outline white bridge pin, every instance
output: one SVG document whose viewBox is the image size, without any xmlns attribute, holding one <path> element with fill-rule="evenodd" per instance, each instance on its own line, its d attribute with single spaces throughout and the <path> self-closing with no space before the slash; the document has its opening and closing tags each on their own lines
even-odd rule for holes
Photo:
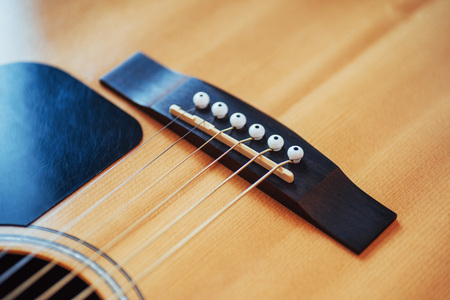
<svg viewBox="0 0 450 300">
<path fill-rule="evenodd" d="M 212 105 L 211 110 L 214 116 L 220 119 L 224 118 L 227 114 L 228 112 L 228 106 L 223 102 L 217 102 Z"/>
<path fill-rule="evenodd" d="M 247 121 L 246 116 L 241 113 L 233 113 L 230 118 L 230 122 L 233 127 L 237 129 L 240 129 L 244 127 Z"/>
<path fill-rule="evenodd" d="M 300 162 L 304 155 L 304 151 L 301 147 L 297 146 L 292 146 L 288 149 L 287 154 L 289 158 L 294 164 L 298 164 Z"/>
<path fill-rule="evenodd" d="M 259 140 L 263 138 L 265 134 L 265 128 L 260 124 L 254 124 L 250 126 L 249 131 L 249 135 L 255 140 Z"/>
<path fill-rule="evenodd" d="M 205 108 L 209 105 L 210 99 L 209 95 L 207 93 L 203 92 L 197 92 L 193 97 L 193 102 L 196 107 L 200 109 L 204 109 Z"/>
<path fill-rule="evenodd" d="M 271 135 L 268 140 L 267 142 L 269 147 L 274 151 L 280 151 L 284 144 L 284 139 L 279 135 Z"/>
</svg>

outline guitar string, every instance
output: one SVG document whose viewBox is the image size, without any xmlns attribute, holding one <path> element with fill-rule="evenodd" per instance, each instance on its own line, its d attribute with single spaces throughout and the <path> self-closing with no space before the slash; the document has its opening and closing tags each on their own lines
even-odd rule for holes
<svg viewBox="0 0 450 300">
<path fill-rule="evenodd" d="M 89 239 L 92 235 L 96 233 L 107 224 L 115 217 L 127 209 L 132 204 L 138 200 L 142 195 L 153 187 L 180 166 L 220 134 L 232 130 L 234 127 L 229 127 L 218 132 L 203 144 L 178 163 L 164 174 L 134 197 L 128 202 L 116 211 L 105 220 L 88 233 L 88 235 L 83 237 L 84 240 Z M 115 237 L 106 244 L 102 250 L 99 249 L 93 256 L 86 259 L 87 262 L 96 260 L 103 253 L 107 251 L 119 241 L 123 237 L 163 205 L 170 200 L 171 197 L 169 196 L 153 208 L 119 235 Z M 34 283 L 41 278 L 53 268 L 57 265 L 56 260 L 52 258 L 47 264 L 12 291 L 4 298 L 9 299 L 7 298 L 13 299 L 22 293 Z M 52 287 L 58 286 L 62 287 L 82 271 L 84 271 L 84 266 L 88 268 L 88 264 L 83 263 L 77 267 L 81 266 L 83 269 L 77 271 L 77 269 L 73 270 L 53 285 Z M 212 163 L 207 168 L 234 148 L 238 143 L 228 150 Z M 206 168 L 199 173 L 206 171 Z M 199 176 L 197 176 L 190 180 L 191 181 Z"/>
<path fill-rule="evenodd" d="M 140 169 L 101 199 L 91 206 L 85 211 L 70 222 L 66 226 L 62 228 L 60 232 L 56 234 L 53 238 L 48 241 L 49 243 L 53 242 L 69 229 L 78 223 L 81 219 L 111 196 L 115 192 L 121 188 L 140 173 L 146 168 L 188 135 L 202 124 L 206 120 L 204 120 L 194 127 L 181 137 L 174 143 L 162 152 L 160 153 L 152 160 Z M 44 249 L 46 247 L 39 247 L 25 256 L 20 260 L 10 267 L 0 277 L 0 284 L 2 284 L 15 273 L 19 270 L 38 254 L 40 250 Z M 213 118 L 207 119 L 212 120 Z"/>
<path fill-rule="evenodd" d="M 128 233 L 138 225 L 148 218 L 152 212 L 167 202 L 212 166 L 236 147 L 244 142 L 249 141 L 254 139 L 252 138 L 248 138 L 237 142 L 221 155 L 202 170 L 189 180 L 167 197 L 155 208 L 151 211 L 147 213 L 120 234 L 120 238 L 116 238 L 100 249 L 99 248 L 99 252 L 106 252 L 119 241 L 121 237 Z M 93 261 L 97 257 L 91 257 L 86 260 L 88 263 L 83 263 L 73 270 L 60 280 L 57 282 L 48 290 L 43 294 L 38 297 L 38 299 L 47 299 L 50 297 L 66 284 L 77 275 L 81 273 L 85 269 L 89 266 L 90 261 Z M 154 235 L 161 235 L 163 229 Z M 138 253 L 140 248 L 139 248 L 134 252 Z M 120 269 L 120 265 L 118 265 L 116 270 Z M 151 239 L 157 239 L 155 237 Z M 216 134 L 214 137 L 218 135 Z"/>
<path fill-rule="evenodd" d="M 128 285 L 125 289 L 120 291 L 119 293 L 115 293 L 106 299 L 112 299 L 112 297 L 116 297 L 120 299 L 124 295 L 131 289 L 135 287 L 138 283 L 146 277 L 164 262 L 172 255 L 185 245 L 211 223 L 240 199 L 250 191 L 258 185 L 269 176 L 277 169 L 282 166 L 294 162 L 291 160 L 287 160 L 283 162 L 278 164 L 269 171 L 264 175 L 220 210 L 195 229 L 188 235 L 174 246 L 156 261 L 142 272 L 134 279 Z M 74 300 L 85 299 L 85 297 L 81 298 L 75 297 Z"/>
<path fill-rule="evenodd" d="M 158 179 L 143 190 L 137 195 L 105 220 L 88 233 L 83 239 L 87 240 L 88 239 L 99 230 L 107 224 L 120 213 L 126 210 L 129 206 L 135 202 L 146 192 L 157 184 L 200 150 L 220 134 L 232 130 L 234 127 L 228 127 L 218 132 L 202 145 L 196 149 L 186 157 L 179 162 L 163 175 L 158 178 Z M 14 298 L 22 293 L 34 283 L 46 274 L 54 267 L 57 265 L 55 259 L 51 259 L 48 263 L 7 295 L 6 298 Z M 133 229 L 137 224 L 135 223 L 126 230 L 109 242 L 105 247 L 104 251 L 106 251 L 116 243 L 122 237 Z M 140 221 L 142 221 L 171 199 L 166 199 L 160 203 L 142 217 L 141 217 Z M 92 261 L 100 256 L 102 252 L 100 251 L 95 253 L 99 256 L 87 258 L 87 261 Z M 57 286 L 64 278 L 55 283 Z M 67 282 L 74 277 L 72 277 L 65 281 Z M 66 274 L 66 277 L 73 272 Z"/>
<path fill-rule="evenodd" d="M 224 185 L 243 170 L 260 156 L 272 150 L 270 148 L 257 154 L 253 157 L 247 162 L 243 165 L 235 172 L 228 177 L 206 195 L 199 200 L 182 213 L 179 215 L 168 224 L 155 234 L 148 239 L 144 244 L 142 244 L 124 260 L 121 263 L 122 266 L 126 264 L 141 253 L 144 250 L 171 228 L 179 221 L 185 216 L 208 198 L 220 188 Z M 97 280 L 89 286 L 82 292 L 73 299 L 82 299 L 86 297 L 92 293 L 97 288 L 100 283 L 100 279 Z M 116 266 L 111 271 L 107 271 L 113 274 L 119 270 Z"/>
<path fill-rule="evenodd" d="M 44 215 L 45 216 L 40 217 L 40 221 L 44 223 L 47 221 L 63 209 L 68 206 L 72 203 L 78 198 L 82 196 L 85 191 L 89 190 L 89 188 L 100 180 L 104 177 L 123 162 L 133 154 L 140 149 L 160 133 L 174 122 L 180 118 L 184 113 L 178 115 L 167 124 L 140 145 L 120 159 L 114 165 L 99 176 L 80 189 L 77 194 L 73 197 L 72 201 L 64 201 L 60 202 L 58 206 L 54 209 L 52 209 L 49 213 Z M 0 261 L 7 254 L 11 247 L 7 247 L 2 249 L 0 253 Z M 193 112 L 196 108 L 192 108 L 186 111 L 189 112 Z M 1 285 L 1 279 L 0 282 Z"/>
<path fill-rule="evenodd" d="M 179 216 L 155 235 L 137 250 L 135 255 L 129 256 L 127 262 L 137 255 L 138 253 L 149 245 L 160 236 L 164 233 L 177 222 L 191 211 L 197 206 L 204 200 L 218 189 L 234 176 L 255 159 L 264 153 L 273 149 L 269 149 L 257 155 L 253 158 L 245 165 L 217 187 L 205 197 L 199 201 L 193 206 Z M 124 210 L 133 202 L 167 175 L 179 166 L 195 153 L 213 139 L 219 134 L 228 130 L 230 130 L 234 127 L 231 127 L 226 129 L 219 132 L 199 148 L 196 150 L 161 177 L 155 182 L 139 194 L 129 203 L 114 215 L 106 220 L 109 220 L 115 215 Z M 194 129 L 198 127 L 200 124 L 198 125 L 172 145 L 155 158 L 155 160 L 167 151 L 174 145 L 182 139 Z M 251 140 L 253 138 L 250 138 L 239 142 L 232 146 L 227 152 L 231 151 L 234 147 L 243 142 L 247 140 Z M 130 180 L 142 170 L 142 169 L 129 178 L 126 182 Z M 220 159 L 220 158 L 227 153 L 223 153 L 223 155 L 213 162 L 213 163 Z M 98 251 L 105 252 L 110 248 Z M 147 164 L 144 168 L 154 161 L 154 160 Z M 275 167 L 272 172 L 276 170 L 279 167 Z M 189 183 L 198 176 L 195 176 L 192 180 L 187 183 Z M 131 227 L 133 228 L 137 225 L 136 223 Z M 48 297 L 50 297 L 55 293 L 51 293 Z M 111 195 L 116 189 L 109 194 L 107 196 Z M 96 227 L 97 228 L 102 227 L 102 223 L 101 225 Z M 18 295 L 22 292 L 20 291 L 15 295 Z M 122 183 L 118 188 L 124 185 Z M 165 202 L 156 208 L 156 209 L 165 203 Z M 60 289 L 57 289 L 53 292 L 56 292 Z M 11 295 L 8 293 L 7 297 Z M 182 115 L 181 113 L 177 118 Z M 202 172 L 196 175 L 200 175 L 203 171 Z M 149 141 L 147 140 L 144 144 Z M 169 123 L 166 127 L 170 125 Z M 186 186 L 185 184 L 182 188 Z M 128 230 L 125 234 L 129 232 Z M 91 260 L 90 258 L 86 260 Z M 36 280 L 40 278 L 39 276 Z M 41 297 L 45 296 L 43 294 Z M 205 170 L 209 167 L 208 166 Z M 95 232 L 96 230 L 92 231 Z"/>
<path fill-rule="evenodd" d="M 113 269 L 108 271 L 109 274 L 113 274 L 119 270 L 119 268 L 123 266 L 137 256 L 150 245 L 157 240 L 160 236 L 166 232 L 185 216 L 208 198 L 220 188 L 237 175 L 260 156 L 267 152 L 274 151 L 270 148 L 265 150 L 258 153 L 236 171 L 228 177 L 206 195 L 199 200 L 178 216 L 169 223 L 155 234 L 148 238 L 145 243 L 142 244 L 130 254 L 119 264 L 113 267 Z M 103 280 L 102 278 L 99 278 L 95 281 L 76 296 L 72 299 L 83 299 L 88 296 L 101 284 Z M 38 300 L 48 299 L 52 294 L 48 294 L 47 297 L 42 298 L 38 298 Z"/>
</svg>

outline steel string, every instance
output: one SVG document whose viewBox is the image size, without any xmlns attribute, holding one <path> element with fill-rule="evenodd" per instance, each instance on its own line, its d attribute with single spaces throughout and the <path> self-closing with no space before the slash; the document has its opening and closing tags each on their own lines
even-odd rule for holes
<svg viewBox="0 0 450 300">
<path fill-rule="evenodd" d="M 215 192 L 221 187 L 238 174 L 250 164 L 260 156 L 272 150 L 270 148 L 260 152 L 256 155 L 227 178 L 206 195 L 173 220 L 163 228 L 155 234 L 149 238 L 146 242 L 138 247 L 135 251 L 128 255 L 126 259 L 112 269 L 113 270 L 108 272 L 111 274 L 119 270 L 120 266 L 124 265 L 132 259 L 136 257 L 140 252 L 146 248 L 151 244 L 164 233 L 168 230 L 186 215 Z M 92 293 L 101 282 L 99 278 L 89 286 L 83 291 L 78 294 L 74 299 L 82 299 L 86 297 Z M 272 172 L 274 172 L 278 167 L 277 165 Z M 266 176 L 267 178 L 271 173 Z"/>
<path fill-rule="evenodd" d="M 69 229 L 78 223 L 81 219 L 111 196 L 111 195 L 122 187 L 160 157 L 198 127 L 205 121 L 203 121 L 194 127 L 181 137 L 174 143 L 170 146 L 130 177 L 123 182 L 85 211 L 70 222 L 57 234 L 48 242 L 53 242 Z M 45 247 L 40 247 L 28 254 L 12 266 L 5 272 L 0 276 L 0 284 L 4 283 L 5 281 L 35 257 L 37 253 Z M 185 113 L 178 115 L 179 117 Z M 163 128 L 167 128 L 168 124 Z"/>
<path fill-rule="evenodd" d="M 41 217 L 39 221 L 45 222 L 63 209 L 69 205 L 78 198 L 93 185 L 123 162 L 130 156 L 137 151 L 160 133 L 183 115 L 184 114 L 180 114 L 177 116 L 167 124 L 149 138 L 140 145 L 132 150 L 124 156 L 117 161 L 113 166 L 88 183 L 85 186 L 81 187 L 77 194 L 73 197 L 72 201 L 64 201 L 59 203 L 58 207 Z M 7 254 L 10 247 L 7 247 L 0 252 L 0 260 Z M 195 108 L 191 108 L 188 112 L 191 112 L 195 110 Z M 0 279 L 0 285 L 2 282 Z"/>
<path fill-rule="evenodd" d="M 277 169 L 285 164 L 292 163 L 292 160 L 287 160 L 278 164 L 269 171 L 264 175 L 220 210 L 208 219 L 189 234 L 174 246 L 156 261 L 137 276 L 136 279 L 132 279 L 132 281 L 124 290 L 117 294 L 117 293 L 107 298 L 108 300 L 116 297 L 120 298 L 126 294 L 130 289 L 135 287 L 137 283 L 146 277 L 150 273 L 153 271 L 165 261 L 173 254 L 195 237 L 199 233 L 222 214 L 247 193 L 258 185 L 270 175 Z M 83 298 L 78 298 L 78 294 L 74 299 L 78 300 L 83 299 L 90 294 L 88 294 L 83 296 Z M 91 288 L 89 286 L 86 290 Z"/>
<path fill-rule="evenodd" d="M 116 216 L 128 208 L 133 203 L 141 197 L 142 195 L 153 187 L 168 175 L 214 139 L 220 134 L 233 129 L 233 126 L 220 131 L 178 163 L 163 175 L 161 176 L 154 182 L 142 191 L 113 214 L 93 229 L 88 235 L 84 237 L 85 240 L 90 237 Z M 91 257 L 86 259 L 91 262 L 100 256 L 114 245 L 124 236 L 137 226 L 141 222 L 143 221 L 168 201 L 169 201 L 171 197 L 166 199 L 154 207 L 137 221 L 130 226 L 123 232 L 105 245 L 103 249 L 98 251 Z M 51 259 L 48 263 L 6 296 L 6 298 L 13 298 L 19 295 L 53 268 L 57 265 L 55 259 Z M 82 267 L 82 269 L 77 271 L 77 269 L 73 270 L 53 285 L 50 289 L 56 289 L 55 293 L 89 265 L 84 263 L 76 268 Z M 231 149 L 235 147 L 234 145 Z"/>
</svg>

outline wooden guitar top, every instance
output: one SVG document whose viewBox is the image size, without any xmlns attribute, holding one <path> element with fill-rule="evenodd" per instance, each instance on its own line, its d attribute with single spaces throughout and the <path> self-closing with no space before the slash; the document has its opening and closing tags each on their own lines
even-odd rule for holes
<svg viewBox="0 0 450 300">
<path fill-rule="evenodd" d="M 398 214 L 398 219 L 358 256 L 259 189 L 254 189 L 161 266 L 137 284 L 146 299 L 446 299 L 450 293 L 449 177 L 450 161 L 450 55 L 450 2 L 445 0 L 309 1 L 278 0 L 258 1 L 201 1 L 195 0 L 141 1 L 38 1 L 28 2 L 7 0 L 0 3 L 0 63 L 37 62 L 57 67 L 72 75 L 136 119 L 143 129 L 143 140 L 147 140 L 162 128 L 161 123 L 101 85 L 98 79 L 139 50 L 172 69 L 211 82 L 286 126 L 331 160 L 365 193 Z M 95 234 L 90 232 L 162 174 L 174 163 L 190 154 L 196 147 L 182 141 L 150 170 L 130 184 L 66 232 L 100 249 L 132 224 L 178 184 L 214 160 L 204 153 L 197 155 L 174 176 L 158 185 L 158 193 L 151 192 Z M 180 137 L 168 129 L 149 147 L 144 147 L 86 191 L 77 191 L 31 225 L 60 230 L 139 169 L 146 162 L 175 142 Z M 207 176 L 128 235 L 125 240 L 105 252 L 116 262 L 124 261 L 148 235 L 156 232 L 165 221 L 173 219 L 190 204 L 232 173 L 219 163 Z M 123 269 L 132 278 L 137 278 L 145 268 L 225 203 L 217 195 L 142 255 L 127 263 Z M 251 184 L 241 178 L 233 178 L 220 193 L 236 196 Z M 33 234 L 43 238 L 52 233 L 33 230 Z M 67 238 L 67 246 L 75 242 Z"/>
</svg>

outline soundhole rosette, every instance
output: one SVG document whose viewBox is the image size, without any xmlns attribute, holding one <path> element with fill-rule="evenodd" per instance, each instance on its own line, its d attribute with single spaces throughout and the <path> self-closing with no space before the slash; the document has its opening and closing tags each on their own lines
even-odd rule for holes
<svg viewBox="0 0 450 300">
<path fill-rule="evenodd" d="M 95 285 L 95 292 L 89 295 L 89 299 L 104 299 L 119 295 L 121 299 L 143 299 L 138 287 L 133 285 L 131 277 L 110 257 L 92 245 L 73 236 L 50 229 L 41 227 L 20 227 L 0 226 L 0 279 L 6 275 L 0 282 L 0 298 L 2 299 L 12 291 L 50 262 L 56 264 L 45 275 L 39 276 L 35 283 L 29 286 L 18 298 L 35 298 L 44 292 L 68 273 L 73 272 L 76 276 L 63 288 L 57 292 L 54 297 L 59 298 L 72 298 L 90 286 Z M 26 262 L 19 269 L 16 265 L 19 261 Z M 17 268 L 12 274 L 7 273 L 10 267 Z"/>
</svg>

